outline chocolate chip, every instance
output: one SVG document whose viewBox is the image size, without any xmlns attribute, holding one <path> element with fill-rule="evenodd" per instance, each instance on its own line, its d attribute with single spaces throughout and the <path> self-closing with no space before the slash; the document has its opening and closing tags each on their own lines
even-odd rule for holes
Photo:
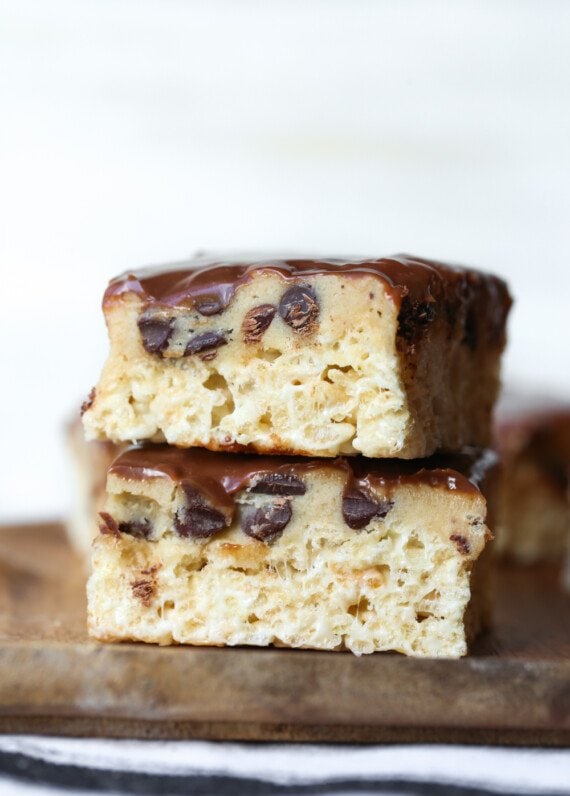
<svg viewBox="0 0 570 796">
<path fill-rule="evenodd" d="M 226 345 L 228 341 L 224 332 L 218 330 L 214 330 L 199 334 L 189 340 L 184 351 L 184 356 L 203 353 L 211 354 L 216 349 L 221 346 Z M 210 355 L 206 358 L 213 358 Z"/>
<path fill-rule="evenodd" d="M 354 489 L 344 496 L 342 502 L 342 511 L 345 521 L 350 528 L 357 530 L 364 528 L 374 517 L 384 518 L 393 506 L 393 501 L 385 499 L 376 500 L 362 492 Z"/>
<path fill-rule="evenodd" d="M 140 570 L 140 575 L 145 576 L 130 582 L 133 597 L 139 599 L 145 607 L 150 607 L 152 601 L 155 595 L 157 584 L 157 578 L 156 574 L 162 565 L 158 564 Z"/>
<path fill-rule="evenodd" d="M 245 316 L 242 325 L 242 329 L 245 342 L 250 343 L 259 341 L 264 333 L 270 325 L 276 312 L 276 308 L 270 304 L 265 304 L 253 308 L 248 311 Z"/>
<path fill-rule="evenodd" d="M 119 523 L 118 528 L 119 532 L 127 534 L 140 539 L 149 539 L 152 529 L 152 525 L 147 518 L 144 518 L 139 520 L 133 520 Z"/>
<path fill-rule="evenodd" d="M 295 331 L 302 334 L 309 334 L 314 331 L 319 311 L 319 307 L 314 290 L 309 285 L 294 285 L 286 291 L 281 300 L 279 307 L 279 312 L 284 321 Z"/>
<path fill-rule="evenodd" d="M 177 532 L 181 537 L 208 538 L 223 529 L 228 524 L 224 515 L 207 503 L 203 496 L 189 484 L 183 484 L 186 501 L 185 505 L 175 514 L 174 525 Z"/>
<path fill-rule="evenodd" d="M 470 552 L 470 545 L 468 540 L 465 536 L 458 534 L 452 534 L 449 538 L 456 546 L 459 552 L 464 555 L 468 555 Z"/>
<path fill-rule="evenodd" d="M 270 543 L 274 541 L 282 535 L 283 531 L 291 519 L 292 513 L 290 502 L 283 498 L 278 498 L 272 502 L 255 510 L 251 511 L 245 515 L 242 524 L 243 531 L 249 536 L 263 542 Z"/>
<path fill-rule="evenodd" d="M 223 303 L 218 297 L 206 297 L 195 301 L 195 308 L 201 315 L 209 317 L 220 313 L 225 308 Z"/>
<path fill-rule="evenodd" d="M 145 607 L 150 607 L 154 594 L 156 586 L 156 582 L 152 579 L 143 579 L 136 581 L 131 581 L 131 586 L 133 597 L 139 599 Z"/>
<path fill-rule="evenodd" d="M 464 332 L 462 340 L 462 344 L 466 345 L 471 351 L 475 351 L 477 348 L 479 335 L 478 330 L 477 312 L 475 308 L 471 306 L 468 308 L 465 319 Z"/>
<path fill-rule="evenodd" d="M 155 354 L 160 354 L 167 348 L 169 340 L 174 330 L 174 318 L 160 317 L 161 316 L 142 314 L 137 321 L 140 333 L 143 346 L 148 353 Z"/>
<path fill-rule="evenodd" d="M 92 407 L 96 397 L 96 389 L 94 386 L 89 393 L 88 396 L 81 406 L 80 412 L 81 416 Z"/>
<path fill-rule="evenodd" d="M 120 534 L 118 525 L 114 518 L 107 512 L 100 512 L 99 515 L 101 521 L 99 524 L 99 529 L 101 534 L 108 535 L 112 535 L 118 538 Z"/>
<path fill-rule="evenodd" d="M 423 302 L 413 301 L 407 294 L 402 300 L 398 317 L 398 335 L 412 348 L 422 337 L 429 324 L 435 320 L 436 316 L 436 311 L 432 302 Z"/>
<path fill-rule="evenodd" d="M 290 473 L 285 473 L 275 472 L 273 473 L 263 473 L 256 477 L 256 483 L 248 490 L 253 493 L 287 495 L 304 495 L 306 492 L 306 485 L 300 478 Z"/>
<path fill-rule="evenodd" d="M 162 563 L 158 564 L 155 564 L 147 568 L 143 569 L 140 570 L 141 574 L 144 575 L 150 575 L 154 577 L 157 571 L 162 567 Z"/>
<path fill-rule="evenodd" d="M 444 304 L 444 311 L 447 322 L 453 331 L 457 322 L 458 312 L 459 308 L 456 300 L 446 300 Z"/>
</svg>

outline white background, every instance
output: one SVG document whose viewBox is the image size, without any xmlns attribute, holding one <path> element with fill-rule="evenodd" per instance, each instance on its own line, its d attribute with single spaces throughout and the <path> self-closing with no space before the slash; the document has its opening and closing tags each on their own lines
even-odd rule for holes
<svg viewBox="0 0 570 796">
<path fill-rule="evenodd" d="M 570 393 L 569 315 L 570 299 L 570 2 L 439 2 L 424 0 L 292 0 L 192 2 L 188 0 L 85 0 L 40 2 L 5 0 L 0 6 L 0 358 L 1 477 L 0 521 L 62 516 L 70 499 L 63 447 L 63 426 L 96 379 L 107 347 L 99 303 L 108 277 L 130 267 L 184 257 L 197 248 L 290 249 L 302 252 L 383 254 L 400 251 L 470 263 L 506 275 L 517 298 L 506 365 L 506 378 L 528 381 L 535 389 Z"/>
</svg>

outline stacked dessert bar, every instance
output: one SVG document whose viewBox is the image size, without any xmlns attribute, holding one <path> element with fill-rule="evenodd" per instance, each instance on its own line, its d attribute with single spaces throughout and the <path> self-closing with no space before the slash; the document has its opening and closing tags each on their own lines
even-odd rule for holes
<svg viewBox="0 0 570 796">
<path fill-rule="evenodd" d="M 111 282 L 103 299 L 111 350 L 98 384 L 83 409 L 87 439 L 137 444 L 122 451 L 110 466 L 88 591 L 90 634 L 97 639 L 209 645 L 274 645 L 367 653 L 388 649 L 416 656 L 461 656 L 485 619 L 484 549 L 492 536 L 487 518 L 489 493 L 495 479 L 494 455 L 487 450 L 510 300 L 504 281 L 477 271 L 404 256 L 374 260 L 270 260 L 227 262 L 205 258 L 124 275 Z"/>
</svg>

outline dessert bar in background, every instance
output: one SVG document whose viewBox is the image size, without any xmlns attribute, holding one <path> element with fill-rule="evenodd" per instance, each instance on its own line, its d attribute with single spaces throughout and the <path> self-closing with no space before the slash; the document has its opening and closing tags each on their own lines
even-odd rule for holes
<svg viewBox="0 0 570 796">
<path fill-rule="evenodd" d="M 464 656 L 468 642 L 485 623 L 488 605 L 483 561 L 478 561 L 489 538 L 486 495 L 496 481 L 495 455 L 487 451 L 416 461 L 267 457 L 148 445 L 123 452 L 109 468 L 106 505 L 101 515 L 101 534 L 95 544 L 92 575 L 88 587 L 90 635 L 104 641 L 133 640 L 166 644 L 287 646 L 366 653 L 391 649 L 413 656 Z"/>
<path fill-rule="evenodd" d="M 66 439 L 72 488 L 71 503 L 71 511 L 66 523 L 66 530 L 69 540 L 76 551 L 88 562 L 91 554 L 92 543 L 99 531 L 99 513 L 103 508 L 106 497 L 106 488 L 107 470 L 115 458 L 126 446 L 120 446 L 108 441 L 86 441 L 78 411 L 76 418 L 66 427 Z"/>
<path fill-rule="evenodd" d="M 164 441 L 180 447 L 197 446 L 217 450 L 332 457 L 340 454 L 408 458 L 427 456 L 439 449 L 455 451 L 466 445 L 487 446 L 491 437 L 491 415 L 499 383 L 499 363 L 505 340 L 505 322 L 511 302 L 505 282 L 494 276 L 405 255 L 375 260 L 270 260 L 227 262 L 204 257 L 166 267 L 128 273 L 110 282 L 103 303 L 110 340 L 110 354 L 83 418 L 88 439 Z"/>
<path fill-rule="evenodd" d="M 527 564 L 545 560 L 562 561 L 565 553 L 570 549 L 570 504 L 569 489 L 570 467 L 570 403 L 521 391 L 506 391 L 498 404 L 495 425 L 496 445 L 503 461 L 502 492 L 502 503 L 497 534 L 497 551 Z"/>
</svg>

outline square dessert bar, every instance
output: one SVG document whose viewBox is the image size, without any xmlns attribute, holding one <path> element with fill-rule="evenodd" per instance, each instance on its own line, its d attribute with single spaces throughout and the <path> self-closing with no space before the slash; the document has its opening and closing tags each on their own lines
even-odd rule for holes
<svg viewBox="0 0 570 796">
<path fill-rule="evenodd" d="M 168 267 L 126 274 L 110 282 L 103 303 L 110 339 L 110 354 L 83 417 L 88 439 L 109 439 L 115 442 L 147 440 L 183 447 L 199 446 L 215 450 L 330 457 L 362 453 L 368 457 L 416 458 L 469 445 L 483 447 L 490 442 L 492 409 L 498 386 L 500 357 L 505 341 L 505 324 L 511 301 L 505 283 L 495 276 L 406 256 L 373 260 L 267 260 L 231 263 L 202 258 Z"/>
<path fill-rule="evenodd" d="M 107 482 L 108 497 L 94 549 L 92 574 L 88 584 L 89 632 L 100 641 L 133 640 L 163 644 L 284 646 L 369 653 L 388 649 L 413 656 L 457 657 L 466 654 L 468 642 L 484 624 L 487 608 L 483 561 L 478 561 L 491 535 L 486 523 L 487 504 L 483 492 L 493 485 L 495 456 L 489 452 L 417 461 L 265 457 L 148 445 L 123 452 L 110 467 Z"/>
<path fill-rule="evenodd" d="M 496 446 L 502 459 L 502 498 L 497 530 L 497 551 L 524 563 L 530 564 L 540 561 L 563 561 L 565 553 L 570 555 L 570 403 L 529 394 L 507 392 L 499 402 L 495 426 Z"/>
</svg>

